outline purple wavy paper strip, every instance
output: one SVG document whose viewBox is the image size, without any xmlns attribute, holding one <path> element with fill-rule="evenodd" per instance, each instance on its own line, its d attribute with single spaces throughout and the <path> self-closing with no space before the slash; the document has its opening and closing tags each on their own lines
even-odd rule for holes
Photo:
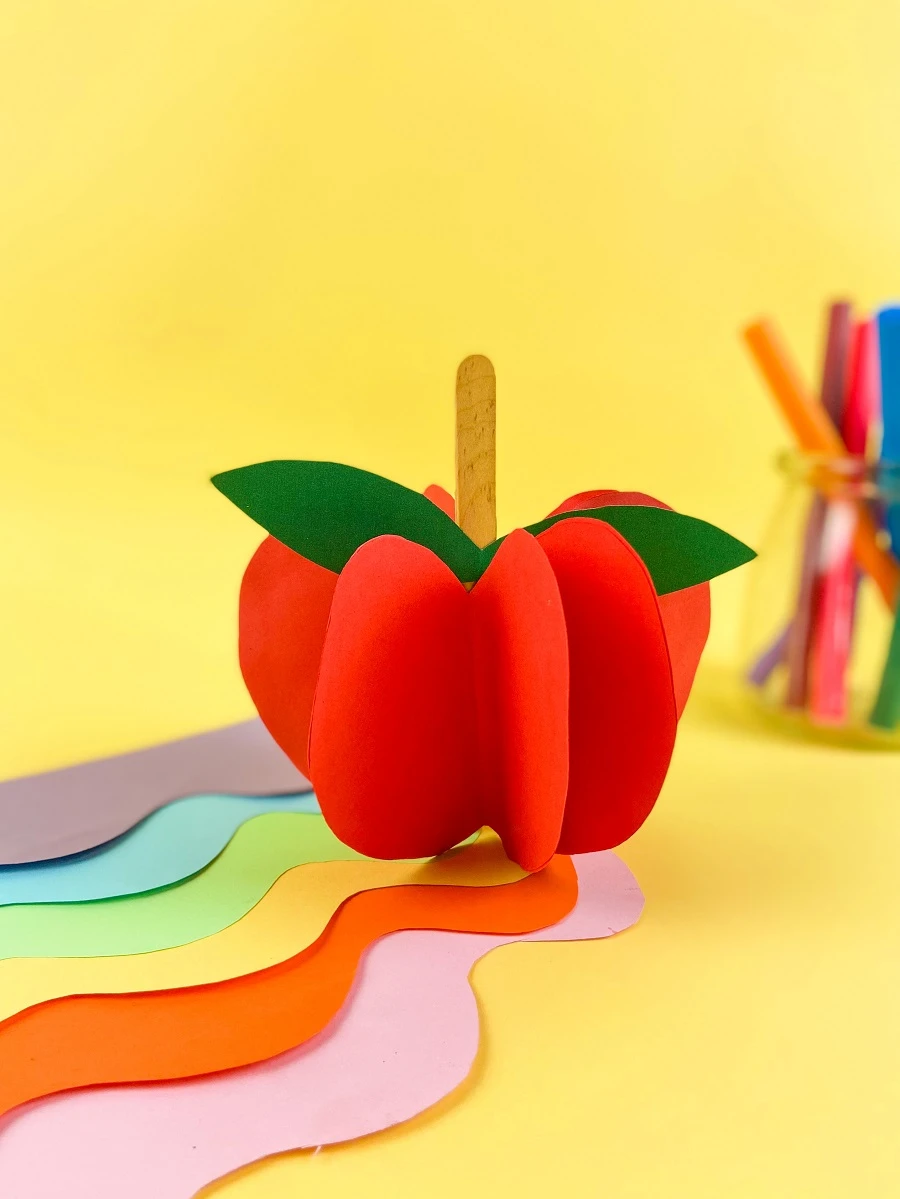
<svg viewBox="0 0 900 1199">
<path fill-rule="evenodd" d="M 291 1149 L 345 1142 L 409 1120 L 453 1091 L 468 1076 L 479 1045 L 479 1015 L 468 977 L 473 964 L 494 948 L 517 941 L 564 941 L 603 938 L 631 926 L 640 916 L 644 899 L 630 870 L 611 851 L 575 857 L 580 895 L 572 914 L 553 927 L 520 937 L 413 931 L 390 934 L 371 947 L 363 959 L 352 991 L 340 1012 L 319 1035 L 301 1047 L 268 1062 L 188 1082 L 92 1089 L 40 1100 L 0 1122 L 0 1176 L 15 1199 L 149 1199 L 188 1199 L 207 1184 L 254 1160 Z"/>
<path fill-rule="evenodd" d="M 312 787 L 277 746 L 258 718 L 148 748 L 48 772 L 0 782 L 0 864 L 8 865 L 68 856 L 95 847 L 121 835 L 156 810 L 173 801 L 193 795 L 216 794 L 259 796 L 308 791 Z"/>
</svg>

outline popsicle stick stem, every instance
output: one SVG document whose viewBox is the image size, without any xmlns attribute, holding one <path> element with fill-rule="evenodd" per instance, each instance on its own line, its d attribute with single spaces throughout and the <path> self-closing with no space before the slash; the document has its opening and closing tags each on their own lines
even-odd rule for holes
<svg viewBox="0 0 900 1199">
<path fill-rule="evenodd" d="M 457 522 L 466 534 L 481 548 L 496 540 L 495 424 L 496 386 L 494 369 L 488 358 L 473 354 L 459 364 L 456 382 L 456 504 Z"/>
</svg>

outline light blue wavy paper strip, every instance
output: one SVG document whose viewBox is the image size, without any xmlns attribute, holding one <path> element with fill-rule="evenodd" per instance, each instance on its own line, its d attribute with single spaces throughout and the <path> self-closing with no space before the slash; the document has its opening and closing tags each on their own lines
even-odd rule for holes
<svg viewBox="0 0 900 1199">
<path fill-rule="evenodd" d="M 196 795 L 177 800 L 152 813 L 132 829 L 115 840 L 79 854 L 47 861 L 0 867 L 0 905 L 81 902 L 138 894 L 177 883 L 200 871 L 220 854 L 245 821 L 269 812 L 320 813 L 318 802 L 311 792 L 296 795 L 265 797 L 248 797 L 229 795 Z"/>
</svg>

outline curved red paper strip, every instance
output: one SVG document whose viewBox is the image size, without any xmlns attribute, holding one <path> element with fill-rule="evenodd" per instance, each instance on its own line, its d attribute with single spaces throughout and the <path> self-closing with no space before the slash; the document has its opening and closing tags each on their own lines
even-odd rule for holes
<svg viewBox="0 0 900 1199">
<path fill-rule="evenodd" d="M 657 597 L 669 651 L 677 713 L 680 719 L 690 695 L 699 662 L 709 634 L 711 614 L 709 582 L 690 588 Z"/>
<path fill-rule="evenodd" d="M 709 635 L 711 614 L 709 582 L 658 597 L 659 607 L 665 629 L 670 656 L 677 710 L 680 717 L 688 700 L 702 653 Z M 653 506 L 670 510 L 669 506 L 644 493 L 609 490 L 597 490 L 580 493 L 564 501 L 550 515 L 611 505 Z"/>
<path fill-rule="evenodd" d="M 579 493 L 565 500 L 547 515 L 554 516 L 562 513 L 616 505 L 631 506 L 650 506 L 664 508 L 670 510 L 669 506 L 644 493 L 633 491 L 621 491 L 610 489 L 598 489 Z"/>
<path fill-rule="evenodd" d="M 448 491 L 439 485 L 433 484 L 427 487 L 423 494 L 434 503 L 452 519 L 456 520 L 455 509 L 455 499 Z"/>
<path fill-rule="evenodd" d="M 482 819 L 499 834 L 507 855 L 529 872 L 543 868 L 555 852 L 562 824 L 568 777 L 568 647 L 564 612 L 556 580 L 546 556 L 533 535 L 521 529 L 510 533 L 469 597 L 469 616 L 472 623 L 480 746 L 480 775 L 483 800 Z"/>
<path fill-rule="evenodd" d="M 570 653 L 569 785 L 559 851 L 578 853 L 615 847 L 634 833 L 650 813 L 664 781 L 675 740 L 677 717 L 666 640 L 653 584 L 643 562 L 619 533 L 599 520 L 574 517 L 549 528 L 537 537 L 554 570 L 564 606 Z"/>
<path fill-rule="evenodd" d="M 468 593 L 447 566 L 427 548 L 388 534 L 363 544 L 350 559 L 338 579 L 316 690 L 310 741 L 310 770 L 324 817 L 337 836 L 357 851 L 375 858 L 431 857 L 467 838 L 483 824 L 479 808 L 471 648 L 467 617 Z"/>
<path fill-rule="evenodd" d="M 304 773 L 309 774 L 308 753 L 309 730 L 315 689 L 337 574 L 302 557 L 270 536 L 263 541 L 249 562 L 242 579 L 239 608 L 239 660 L 244 681 L 264 723 L 274 740 Z M 453 519 L 456 503 L 451 495 L 435 483 L 423 493 Z"/>
<path fill-rule="evenodd" d="M 346 999 L 360 956 L 369 944 L 392 931 L 417 928 L 503 933 L 527 932 L 553 924 L 571 911 L 577 899 L 577 878 L 570 858 L 555 857 L 545 870 L 514 883 L 485 887 L 407 885 L 362 892 L 349 898 L 314 944 L 285 962 L 232 980 L 188 988 L 124 995 L 81 995 L 51 1000 L 19 1013 L 0 1024 L 0 1115 L 41 1096 L 96 1084 L 184 1078 L 262 1061 L 303 1043 L 325 1026 Z"/>
<path fill-rule="evenodd" d="M 246 568 L 241 585 L 239 612 L 239 658 L 243 678 L 262 720 L 275 741 L 305 775 L 309 773 L 308 738 L 316 681 L 337 575 L 295 553 L 270 536 L 258 548 Z"/>
</svg>

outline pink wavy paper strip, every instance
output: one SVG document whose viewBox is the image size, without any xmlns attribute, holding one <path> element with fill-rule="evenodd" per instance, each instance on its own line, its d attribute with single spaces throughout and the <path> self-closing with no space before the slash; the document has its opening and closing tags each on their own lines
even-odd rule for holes
<svg viewBox="0 0 900 1199">
<path fill-rule="evenodd" d="M 19 1199 L 161 1199 L 188 1199 L 208 1183 L 254 1160 L 287 1150 L 343 1142 L 390 1127 L 415 1116 L 455 1089 L 469 1073 L 479 1044 L 479 1011 L 467 977 L 475 962 L 496 947 L 518 941 L 564 941 L 602 938 L 631 926 L 640 915 L 644 899 L 630 870 L 610 851 L 574 858 L 579 878 L 579 899 L 573 912 L 555 927 L 516 937 L 417 931 L 395 933 L 376 943 L 363 958 L 351 995 L 324 1032 L 298 1049 L 261 1064 L 189 1082 L 107 1088 L 70 1093 L 34 1103 L 0 1123 L 0 1175 L 6 1193 Z"/>
</svg>

